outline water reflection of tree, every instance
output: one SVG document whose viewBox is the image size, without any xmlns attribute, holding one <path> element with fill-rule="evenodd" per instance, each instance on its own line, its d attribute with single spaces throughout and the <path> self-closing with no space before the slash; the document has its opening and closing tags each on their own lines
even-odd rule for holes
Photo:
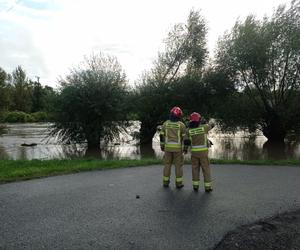
<svg viewBox="0 0 300 250">
<path fill-rule="evenodd" d="M 244 155 L 243 156 L 243 160 L 248 160 L 259 159 L 263 158 L 263 153 L 262 151 L 258 146 L 256 142 L 256 137 L 249 137 L 249 139 L 245 139 L 243 144 L 243 151 Z"/>
<path fill-rule="evenodd" d="M 298 146 L 299 148 L 299 142 L 293 142 L 273 143 L 269 141 L 266 141 L 263 146 L 263 149 L 266 154 L 268 159 L 273 159 L 277 160 L 282 159 L 291 159 L 296 158 L 297 152 L 296 153 Z"/>
<path fill-rule="evenodd" d="M 4 147 L 0 146 L 0 159 L 9 159 L 9 156 Z"/>
<path fill-rule="evenodd" d="M 263 156 L 262 150 L 261 150 L 255 137 L 235 137 L 229 136 L 231 137 L 224 137 L 214 138 L 213 141 L 214 144 L 210 150 L 210 157 L 220 159 L 237 159 L 242 160 L 261 159 Z"/>
<path fill-rule="evenodd" d="M 155 157 L 155 153 L 153 148 L 152 145 L 153 144 L 141 144 L 139 148 L 140 148 L 140 154 L 142 158 L 151 158 Z"/>
<path fill-rule="evenodd" d="M 28 158 L 27 155 L 27 149 L 24 147 L 20 147 L 18 159 L 25 160 L 29 159 Z"/>
</svg>

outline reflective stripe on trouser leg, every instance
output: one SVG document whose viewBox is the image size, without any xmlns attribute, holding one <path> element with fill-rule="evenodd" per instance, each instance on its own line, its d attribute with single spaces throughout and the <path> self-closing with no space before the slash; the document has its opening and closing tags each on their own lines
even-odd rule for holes
<svg viewBox="0 0 300 250">
<path fill-rule="evenodd" d="M 211 188 L 212 186 L 212 182 L 205 182 L 204 184 L 205 188 Z"/>
<path fill-rule="evenodd" d="M 166 182 L 170 180 L 170 177 L 164 176 L 163 177 L 163 181 Z"/>
<path fill-rule="evenodd" d="M 193 186 L 195 186 L 199 187 L 200 181 L 193 181 Z"/>
<path fill-rule="evenodd" d="M 199 152 L 200 158 L 199 156 L 201 166 L 203 173 L 204 178 L 204 182 L 208 182 L 207 183 L 211 182 L 211 171 L 209 163 L 208 152 Z"/>
<path fill-rule="evenodd" d="M 176 184 L 182 184 L 183 182 L 183 177 L 176 177 Z"/>
<path fill-rule="evenodd" d="M 175 174 L 177 178 L 182 178 L 183 176 L 183 169 L 182 171 L 183 163 L 183 156 L 181 151 L 179 152 L 175 152 L 173 153 L 174 159 L 173 157 L 174 161 L 175 169 Z M 182 180 L 181 181 L 182 183 Z"/>
<path fill-rule="evenodd" d="M 163 184 L 164 186 L 168 186 L 170 182 L 170 177 L 168 176 L 163 176 Z"/>
<path fill-rule="evenodd" d="M 195 181 L 199 181 L 200 173 L 200 161 L 198 157 L 193 155 L 191 156 L 192 172 L 192 180 Z"/>
</svg>

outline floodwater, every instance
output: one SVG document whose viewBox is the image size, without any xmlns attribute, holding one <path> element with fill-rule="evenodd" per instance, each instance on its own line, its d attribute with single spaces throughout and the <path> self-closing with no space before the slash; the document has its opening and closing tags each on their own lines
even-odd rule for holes
<svg viewBox="0 0 300 250">
<path fill-rule="evenodd" d="M 47 138 L 47 133 L 50 123 L 28 123 L 24 124 L 6 124 L 7 126 L 0 138 L 0 159 L 65 159 L 87 157 L 106 159 L 138 159 L 152 157 L 162 158 L 163 154 L 160 149 L 159 140 L 157 134 L 153 139 L 152 145 L 142 146 L 129 134 L 125 134 L 121 135 L 119 140 L 115 141 L 108 145 L 102 145 L 102 150 L 92 151 L 86 151 L 86 144 L 61 144 L 55 137 Z M 258 133 L 257 137 L 252 137 L 240 130 L 236 135 L 219 133 L 215 128 L 209 133 L 209 138 L 213 144 L 209 151 L 209 157 L 217 159 L 237 159 L 241 160 L 262 159 L 300 159 L 300 142 L 285 143 L 285 145 L 268 145 L 267 139 Z M 139 124 L 138 122 L 130 129 L 131 133 L 136 133 L 139 129 Z M 33 144 L 37 144 L 34 146 L 22 146 L 22 144 Z"/>
</svg>

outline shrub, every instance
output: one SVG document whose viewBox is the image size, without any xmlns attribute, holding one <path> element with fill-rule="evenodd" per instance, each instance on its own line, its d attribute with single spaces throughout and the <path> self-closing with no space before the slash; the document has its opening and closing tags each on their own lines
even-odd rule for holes
<svg viewBox="0 0 300 250">
<path fill-rule="evenodd" d="M 4 116 L 4 122 L 14 123 L 21 122 L 27 122 L 28 116 L 29 115 L 24 112 L 18 111 L 15 111 L 11 112 L 7 112 Z"/>
<path fill-rule="evenodd" d="M 35 122 L 43 122 L 48 121 L 48 114 L 45 112 L 41 112 L 41 111 L 39 112 L 31 113 L 31 115 Z"/>
</svg>

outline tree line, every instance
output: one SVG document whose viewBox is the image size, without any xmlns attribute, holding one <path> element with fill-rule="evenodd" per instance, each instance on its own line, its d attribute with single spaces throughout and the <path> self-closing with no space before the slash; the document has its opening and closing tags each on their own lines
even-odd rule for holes
<svg viewBox="0 0 300 250">
<path fill-rule="evenodd" d="M 12 73 L 7 73 L 4 69 L 0 68 L 0 112 L 3 114 L 10 114 L 10 120 L 7 116 L 8 120 L 23 121 L 18 119 L 24 118 L 26 114 L 32 113 L 43 112 L 46 114 L 53 112 L 54 108 L 54 103 L 56 96 L 56 91 L 52 87 L 48 86 L 42 86 L 38 78 L 37 80 L 33 80 L 27 77 L 25 70 L 19 65 Z M 8 112 L 13 111 L 15 112 Z"/>
<path fill-rule="evenodd" d="M 115 57 L 99 53 L 86 58 L 81 66 L 74 68 L 61 82 L 53 107 L 56 123 L 51 133 L 59 135 L 63 141 L 75 142 L 86 141 L 90 148 L 99 147 L 99 139 L 110 140 L 128 127 L 133 119 L 141 121 L 140 138 L 142 143 L 151 142 L 157 126 L 168 117 L 171 106 L 181 106 L 186 115 L 194 111 L 200 112 L 204 117 L 214 117 L 223 130 L 234 131 L 238 128 L 253 132 L 259 129 L 271 142 L 282 142 L 288 134 L 300 134 L 300 1 L 293 0 L 289 7 L 282 5 L 275 10 L 272 16 L 260 20 L 250 15 L 243 21 L 237 21 L 233 28 L 219 39 L 214 58 L 209 58 L 207 48 L 207 24 L 199 11 L 192 10 L 185 23 L 176 24 L 165 39 L 165 51 L 159 52 L 151 70 L 142 74 L 133 87 L 128 85 L 125 73 Z M 16 102 L 11 105 L 20 105 Z"/>
</svg>

